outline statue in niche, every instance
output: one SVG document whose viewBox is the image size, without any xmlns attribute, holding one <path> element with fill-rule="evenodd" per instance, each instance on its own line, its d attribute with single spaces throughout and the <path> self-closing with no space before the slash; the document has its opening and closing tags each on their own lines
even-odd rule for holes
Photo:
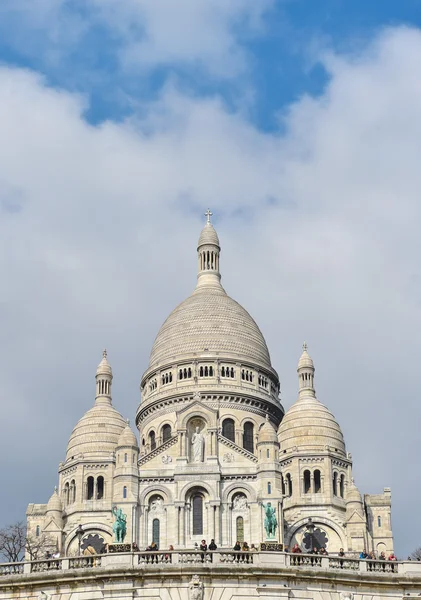
<svg viewBox="0 0 421 600">
<path fill-rule="evenodd" d="M 234 497 L 233 504 L 233 510 L 238 511 L 247 509 L 247 500 L 245 495 L 243 494 L 239 494 Z"/>
<path fill-rule="evenodd" d="M 195 431 L 192 436 L 191 440 L 192 448 L 193 462 L 203 462 L 204 450 L 204 436 L 200 432 L 199 426 L 196 426 Z"/>
<path fill-rule="evenodd" d="M 163 498 L 159 496 L 156 496 L 151 500 L 150 507 L 151 512 L 158 513 L 162 512 L 164 503 Z"/>
</svg>

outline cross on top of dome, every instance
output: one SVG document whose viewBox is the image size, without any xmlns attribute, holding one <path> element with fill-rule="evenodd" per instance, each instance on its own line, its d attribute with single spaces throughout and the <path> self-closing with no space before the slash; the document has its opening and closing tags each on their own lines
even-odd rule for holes
<svg viewBox="0 0 421 600">
<path fill-rule="evenodd" d="M 209 208 L 208 208 L 205 214 L 205 215 L 207 218 L 207 224 L 211 224 L 211 216 L 213 216 L 213 213 L 211 212 Z"/>
</svg>

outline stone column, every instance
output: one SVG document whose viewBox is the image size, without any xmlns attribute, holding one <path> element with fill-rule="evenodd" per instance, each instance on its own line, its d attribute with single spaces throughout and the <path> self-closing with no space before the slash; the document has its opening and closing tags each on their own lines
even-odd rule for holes
<svg viewBox="0 0 421 600">
<path fill-rule="evenodd" d="M 215 541 L 218 546 L 221 544 L 221 538 L 220 517 L 220 505 L 216 505 L 215 508 Z"/>
<path fill-rule="evenodd" d="M 311 493 L 315 493 L 316 489 L 315 491 L 314 471 L 311 471 L 310 474 L 310 489 Z"/>
</svg>

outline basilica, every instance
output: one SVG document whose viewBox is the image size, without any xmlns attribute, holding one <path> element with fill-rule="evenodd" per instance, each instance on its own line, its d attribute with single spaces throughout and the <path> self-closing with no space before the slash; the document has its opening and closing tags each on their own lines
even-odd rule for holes
<svg viewBox="0 0 421 600">
<path fill-rule="evenodd" d="M 190 549 L 204 540 L 214 539 L 218 549 L 231 549 L 237 541 L 256 545 L 275 544 L 278 549 L 300 546 L 303 552 L 324 546 L 331 555 L 342 548 L 349 557 L 356 556 L 364 549 L 388 555 L 393 551 L 390 489 L 385 487 L 381 494 L 361 494 L 354 481 L 351 456 L 339 425 L 332 413 L 315 395 L 315 365 L 305 343 L 297 366 L 297 398 L 286 413 L 280 401 L 280 382 L 263 335 L 250 314 L 227 294 L 221 283 L 219 239 L 209 212 L 197 246 L 197 284 L 191 295 L 172 311 L 158 332 L 140 386 L 141 400 L 135 416 L 136 434 L 114 405 L 112 394 L 113 372 L 105 351 L 97 369 L 94 402 L 72 430 L 64 461 L 59 464 L 58 485 L 47 504 L 29 504 L 27 512 L 28 533 L 33 537 L 48 535 L 61 556 L 74 556 L 88 546 L 99 552 L 115 542 L 115 522 L 117 511 L 125 517 L 125 541 L 142 549 L 154 542 L 159 549 Z"/>
</svg>

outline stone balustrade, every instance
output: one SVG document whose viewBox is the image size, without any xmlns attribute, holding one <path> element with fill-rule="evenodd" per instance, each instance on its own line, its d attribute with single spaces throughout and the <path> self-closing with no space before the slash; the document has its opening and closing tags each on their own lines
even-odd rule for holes
<svg viewBox="0 0 421 600">
<path fill-rule="evenodd" d="M 211 552 L 202 552 L 198 550 L 177 550 L 173 551 L 116 553 L 99 555 L 61 558 L 0 564 L 0 576 L 19 576 L 29 574 L 85 569 L 94 569 L 114 567 L 123 567 L 149 569 L 171 569 L 174 564 L 178 567 L 185 565 L 193 565 L 216 568 L 230 565 L 234 568 L 246 568 L 251 565 L 255 567 L 265 567 L 287 569 L 315 569 L 319 574 L 323 571 L 330 572 L 335 572 L 373 573 L 387 576 L 400 575 L 412 575 L 421 577 L 421 562 L 415 561 L 384 561 L 332 556 L 325 556 L 306 554 L 290 554 L 282 552 L 245 552 L 230 550 L 219 550 Z"/>
</svg>

